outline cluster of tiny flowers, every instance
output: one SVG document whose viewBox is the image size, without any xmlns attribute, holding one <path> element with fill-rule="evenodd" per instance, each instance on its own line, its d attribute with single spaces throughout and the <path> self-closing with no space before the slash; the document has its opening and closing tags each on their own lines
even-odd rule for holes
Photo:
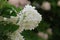
<svg viewBox="0 0 60 40">
<path fill-rule="evenodd" d="M 20 25 L 19 26 L 19 28 L 14 32 L 9 35 L 9 36 L 11 39 L 12 40 L 24 40 L 23 36 L 20 34 L 23 30 L 32 30 L 36 28 L 42 19 L 41 13 L 40 15 L 36 9 L 35 11 L 35 7 L 33 7 L 30 5 L 26 5 L 23 10 L 21 10 L 19 14 L 18 13 L 16 17 L 12 16 L 11 15 L 10 19 L 6 18 L 4 18 L 5 21 L 12 22 L 14 24 Z M 4 20 L 2 18 L 2 16 L 0 19 Z"/>
<path fill-rule="evenodd" d="M 24 40 L 23 36 L 18 32 L 16 30 L 15 32 L 10 35 L 9 35 L 11 39 L 12 40 Z"/>
<path fill-rule="evenodd" d="M 35 7 L 30 6 L 32 5 L 26 5 L 23 10 L 19 13 L 20 17 L 20 21 L 18 23 L 22 28 L 23 26 L 25 30 L 31 30 L 37 27 L 41 20 L 42 20 L 42 16 L 39 14 L 37 10 L 35 10 Z"/>
</svg>

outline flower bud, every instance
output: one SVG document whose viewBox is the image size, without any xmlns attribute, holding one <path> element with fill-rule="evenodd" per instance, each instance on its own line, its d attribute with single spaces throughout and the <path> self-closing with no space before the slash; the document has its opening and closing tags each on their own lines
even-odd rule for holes
<svg viewBox="0 0 60 40">
<path fill-rule="evenodd" d="M 43 2 L 41 8 L 45 10 L 50 10 L 51 8 L 51 6 L 49 2 Z"/>
</svg>

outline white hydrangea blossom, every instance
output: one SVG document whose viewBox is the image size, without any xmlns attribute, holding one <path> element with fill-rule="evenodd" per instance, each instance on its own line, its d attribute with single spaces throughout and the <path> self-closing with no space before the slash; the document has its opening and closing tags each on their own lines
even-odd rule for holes
<svg viewBox="0 0 60 40">
<path fill-rule="evenodd" d="M 35 10 L 35 7 L 30 6 L 32 5 L 26 5 L 24 9 L 19 13 L 20 17 L 20 20 L 18 24 L 22 27 L 25 27 L 25 30 L 31 30 L 37 27 L 38 26 L 38 22 L 39 24 L 42 19 L 41 15 L 39 14 L 37 10 Z"/>
<path fill-rule="evenodd" d="M 18 32 L 16 31 L 9 36 L 11 39 L 12 40 L 24 40 L 23 36 Z"/>
</svg>

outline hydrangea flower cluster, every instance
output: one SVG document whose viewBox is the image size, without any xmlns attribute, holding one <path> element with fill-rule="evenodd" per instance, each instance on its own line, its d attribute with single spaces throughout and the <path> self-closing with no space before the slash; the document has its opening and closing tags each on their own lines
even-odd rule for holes
<svg viewBox="0 0 60 40">
<path fill-rule="evenodd" d="M 12 40 L 24 40 L 23 36 L 20 34 L 23 30 L 32 30 L 36 28 L 42 19 L 41 13 L 40 15 L 36 9 L 35 11 L 35 7 L 33 7 L 30 5 L 26 5 L 23 10 L 21 10 L 19 14 L 18 13 L 16 17 L 11 16 L 11 18 L 10 19 L 4 18 L 5 21 L 8 21 L 13 23 L 19 25 L 19 29 L 16 30 L 16 31 L 9 35 L 9 36 L 11 39 Z"/>
<path fill-rule="evenodd" d="M 19 13 L 20 15 L 20 20 L 18 24 L 23 27 L 24 27 L 25 30 L 31 30 L 37 27 L 38 26 L 38 22 L 39 24 L 42 19 L 41 15 L 36 11 L 38 10 L 35 10 L 35 7 L 30 6 L 32 5 L 26 5 L 24 9 Z"/>
</svg>

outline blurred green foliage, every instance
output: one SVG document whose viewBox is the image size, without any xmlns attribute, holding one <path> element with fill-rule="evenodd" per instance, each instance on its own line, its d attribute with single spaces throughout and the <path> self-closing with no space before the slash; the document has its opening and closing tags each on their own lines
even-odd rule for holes
<svg viewBox="0 0 60 40">
<path fill-rule="evenodd" d="M 0 0 L 0 16 L 7 18 L 10 18 L 10 16 L 16 16 L 16 15 L 21 9 L 20 7 L 20 9 L 15 7 L 15 6 L 12 5 L 7 2 L 7 0 Z M 3 21 L 0 21 L 0 40 L 11 40 L 8 36 L 7 34 L 9 33 L 13 33 L 15 31 L 19 28 L 19 26 L 9 22 L 5 21 L 1 20 Z"/>
<path fill-rule="evenodd" d="M 0 16 L 1 16 L 5 17 L 10 18 L 10 16 L 16 16 L 18 12 L 20 12 L 22 8 L 18 7 L 20 8 L 17 8 L 14 6 L 10 4 L 6 1 L 0 1 L 0 5 L 1 3 L 0 8 Z"/>
<path fill-rule="evenodd" d="M 19 28 L 19 26 L 14 24 L 2 21 L 0 23 L 0 40 L 7 40 L 8 36 L 8 35 L 6 34 L 11 33 L 15 31 Z"/>
</svg>

